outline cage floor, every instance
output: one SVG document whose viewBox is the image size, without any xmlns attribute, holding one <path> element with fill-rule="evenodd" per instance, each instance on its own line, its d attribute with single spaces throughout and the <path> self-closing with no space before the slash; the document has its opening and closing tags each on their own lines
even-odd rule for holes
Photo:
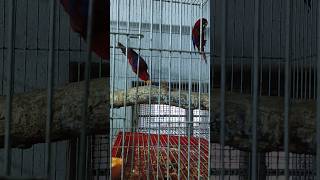
<svg viewBox="0 0 320 180">
<path fill-rule="evenodd" d="M 169 135 L 163 135 L 143 133 L 139 133 L 125 132 L 126 133 L 119 132 L 114 143 L 112 150 L 112 157 L 118 157 L 123 159 L 124 165 L 124 179 L 147 179 L 147 175 L 149 174 L 149 179 L 166 179 L 168 176 L 172 179 L 178 179 L 178 168 L 180 171 L 180 179 L 188 179 L 188 168 L 189 170 L 189 179 L 207 179 L 208 175 L 208 141 L 202 138 L 190 137 L 190 141 L 188 141 L 188 137 L 184 136 L 180 136 L 180 144 L 179 141 L 179 136 Z M 179 143 L 180 145 L 180 154 L 179 152 Z M 180 160 L 180 169 L 179 167 L 179 162 Z M 181 159 L 179 160 L 179 154 Z"/>
</svg>

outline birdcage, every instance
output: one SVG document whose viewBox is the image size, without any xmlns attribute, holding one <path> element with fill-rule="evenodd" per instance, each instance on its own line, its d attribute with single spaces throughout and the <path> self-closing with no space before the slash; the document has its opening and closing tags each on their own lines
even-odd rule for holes
<svg viewBox="0 0 320 180">
<path fill-rule="evenodd" d="M 156 178 L 191 179 L 195 178 L 232 179 L 279 179 L 287 177 L 291 179 L 314 179 L 316 174 L 315 148 L 316 144 L 315 131 L 316 114 L 314 110 L 316 94 L 316 66 L 317 2 L 297 0 L 267 1 L 248 0 L 242 1 L 160 1 L 116 1 L 111 4 L 112 13 L 111 20 L 112 76 L 112 92 L 122 91 L 129 96 L 122 98 L 124 104 L 129 103 L 131 108 L 121 109 L 111 109 L 112 157 L 118 157 L 124 160 L 121 177 L 126 178 L 132 177 L 150 179 Z M 134 50 L 147 60 L 152 81 L 157 84 L 152 86 L 141 83 L 136 75 L 132 72 L 125 54 L 118 49 L 117 45 L 119 41 Z M 203 64 L 199 53 L 193 54 L 192 39 L 192 28 L 197 19 L 206 17 L 210 21 L 206 33 L 207 43 L 206 50 L 210 59 L 207 64 Z M 184 107 L 184 93 L 188 93 L 189 97 L 198 96 L 200 102 L 195 105 L 193 99 L 187 103 L 189 107 Z M 180 168 L 176 166 L 177 159 L 181 161 Z M 176 146 L 180 147 L 180 154 L 176 152 Z M 167 103 L 163 96 L 173 101 Z M 208 109 L 205 107 L 206 99 L 209 103 Z M 307 133 L 305 128 L 310 129 L 313 133 Z M 154 91 L 158 85 L 160 91 Z M 209 171 L 204 174 L 202 170 Z M 180 96 L 175 100 L 175 95 Z M 187 171 L 183 169 L 186 165 Z M 123 79 L 120 83 L 121 75 Z"/>
<path fill-rule="evenodd" d="M 74 32 L 76 23 L 71 21 L 73 13 L 67 12 L 61 1 L 45 0 L 0 0 L 0 106 L 0 155 L 1 179 L 204 179 L 232 179 L 236 180 L 259 179 L 317 179 L 320 173 L 319 158 L 319 106 L 317 102 L 319 91 L 318 65 L 320 41 L 319 21 L 320 3 L 310 0 L 245 0 L 241 1 L 229 0 L 134 0 L 94 1 L 107 2 L 104 7 L 106 12 L 110 7 L 110 39 L 105 39 L 109 46 L 103 50 L 111 54 L 106 61 L 88 47 L 88 43 L 97 39 L 93 38 L 94 17 L 90 12 L 96 13 L 92 1 L 73 1 L 73 3 L 88 2 L 88 28 L 84 36 Z M 199 21 L 200 27 L 207 25 L 204 32 L 200 31 L 206 41 L 203 52 L 193 45 L 193 30 L 197 21 L 204 17 L 208 22 Z M 147 65 L 149 78 L 145 79 L 145 69 L 134 71 L 128 59 L 133 50 L 146 61 L 133 64 L 139 67 Z"/>
<path fill-rule="evenodd" d="M 111 123 L 112 156 L 123 160 L 121 177 L 125 179 L 135 178 L 146 179 L 193 179 L 198 177 L 204 179 L 209 178 L 209 121 L 208 117 L 209 103 L 205 105 L 200 98 L 204 92 L 208 98 L 210 78 L 209 74 L 210 62 L 205 63 L 197 50 L 192 43 L 192 29 L 196 21 L 203 17 L 209 20 L 209 1 L 149 1 L 141 0 L 139 1 L 115 1 L 111 3 L 111 62 L 112 69 L 111 76 L 111 93 L 114 97 L 111 103 Z M 134 73 L 127 59 L 126 51 L 122 52 L 118 45 L 118 42 L 133 50 L 139 55 L 144 58 L 148 66 L 148 71 L 150 75 L 151 84 L 147 84 Z M 204 33 L 207 42 L 205 48 L 206 56 L 209 60 L 209 40 L 210 34 L 208 28 Z M 118 108 L 120 101 L 124 100 L 124 106 L 128 104 L 126 108 Z M 123 93 L 124 97 L 119 97 L 119 90 Z M 117 103 L 117 107 L 112 106 Z"/>
<path fill-rule="evenodd" d="M 107 121 L 108 117 L 107 105 L 102 105 L 103 109 L 101 118 L 106 118 L 100 121 L 100 128 L 96 129 L 97 124 L 97 118 L 87 121 L 88 116 L 83 102 L 88 101 L 88 107 L 92 106 L 90 99 L 85 93 L 85 83 L 90 77 L 86 72 L 91 69 L 91 81 L 97 78 L 104 78 L 101 83 L 107 84 L 109 75 L 109 63 L 94 54 L 88 58 L 87 47 L 88 39 L 79 37 L 79 33 L 75 33 L 71 27 L 70 16 L 66 12 L 60 1 L 18 0 L 0 0 L 0 67 L 1 119 L 1 159 L 0 164 L 1 170 L 0 179 L 85 179 L 93 178 L 98 171 L 104 171 L 108 175 L 109 165 L 109 158 L 104 159 L 107 154 L 100 153 L 101 150 L 106 150 L 104 143 L 109 147 L 109 141 L 105 141 L 108 137 L 101 140 L 101 136 L 105 135 L 109 129 Z M 89 127 L 81 126 L 83 120 Z M 109 1 L 104 1 L 107 10 Z M 91 93 L 94 91 L 94 87 L 90 85 Z M 88 60 L 92 67 L 86 66 Z M 108 89 L 100 91 L 108 93 Z M 81 131 L 83 136 L 80 138 Z"/>
</svg>

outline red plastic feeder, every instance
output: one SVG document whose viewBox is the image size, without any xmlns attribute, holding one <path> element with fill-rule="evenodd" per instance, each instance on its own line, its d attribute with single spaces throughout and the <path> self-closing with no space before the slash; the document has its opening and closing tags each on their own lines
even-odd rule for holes
<svg viewBox="0 0 320 180">
<path fill-rule="evenodd" d="M 150 179 L 166 179 L 169 175 L 171 179 L 178 179 L 178 168 L 180 171 L 180 179 L 188 179 L 188 168 L 189 170 L 189 175 L 190 179 L 198 179 L 198 175 L 202 179 L 208 179 L 208 141 L 202 138 L 190 137 L 190 141 L 188 141 L 188 137 L 180 136 L 180 154 L 179 151 L 179 136 L 171 135 L 163 135 L 143 133 L 139 133 L 125 132 L 126 133 L 119 132 L 112 149 L 112 157 L 118 157 L 123 159 L 124 165 L 124 179 L 147 179 L 148 173 Z M 180 168 L 179 168 L 179 153 L 180 155 Z M 200 168 L 198 168 L 199 162 L 200 164 Z"/>
</svg>

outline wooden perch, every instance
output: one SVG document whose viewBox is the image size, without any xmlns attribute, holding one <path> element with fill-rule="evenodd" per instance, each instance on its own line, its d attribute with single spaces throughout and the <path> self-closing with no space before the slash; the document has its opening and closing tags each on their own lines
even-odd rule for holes
<svg viewBox="0 0 320 180">
<path fill-rule="evenodd" d="M 27 147 L 35 143 L 44 142 L 46 113 L 46 90 L 14 95 L 13 102 L 12 138 L 14 147 Z M 52 137 L 52 141 L 68 139 L 79 135 L 83 96 L 83 82 L 72 83 L 60 88 L 55 89 L 54 94 Z M 226 134 L 225 139 L 225 144 L 243 150 L 251 150 L 251 96 L 227 92 L 225 99 Z M 284 118 L 283 109 L 283 98 L 279 97 L 266 97 L 263 96 L 259 98 L 258 139 L 259 151 L 277 151 L 283 149 L 283 124 Z M 315 153 L 315 101 L 308 102 L 295 102 L 290 105 L 290 114 L 289 118 L 290 132 L 290 151 L 297 153 Z M 89 112 L 90 119 L 87 124 L 88 134 L 95 134 L 106 133 L 107 125 L 107 118 L 109 115 L 109 99 L 114 102 L 112 107 L 119 108 L 124 106 L 124 91 L 115 91 L 112 97 L 107 88 L 108 79 L 103 78 L 90 81 Z M 180 107 L 188 109 L 189 105 L 188 92 L 184 91 L 171 91 L 169 101 L 169 92 L 166 87 L 148 86 L 144 86 L 136 88 L 129 88 L 127 92 L 127 97 L 126 106 L 130 106 L 136 104 L 148 104 L 149 100 L 153 103 L 158 104 L 159 100 L 161 104 L 169 104 L 173 106 L 179 106 L 179 95 L 180 97 Z M 220 124 L 219 120 L 220 100 L 219 89 L 215 89 L 213 94 L 211 95 L 212 107 L 215 113 L 211 126 L 211 139 L 212 143 L 219 143 L 219 138 Z M 0 145 L 3 146 L 4 126 L 4 115 L 5 111 L 4 102 L 4 97 L 0 97 Z M 199 109 L 199 93 L 191 93 L 190 105 L 191 109 Z M 208 94 L 201 93 L 200 100 L 200 108 L 207 111 L 209 107 L 209 101 Z"/>
<path fill-rule="evenodd" d="M 12 123 L 11 128 L 12 147 L 16 147 L 27 148 L 36 143 L 44 142 L 45 138 L 45 127 L 47 111 L 47 90 L 38 90 L 26 93 L 15 94 L 13 98 L 12 109 Z M 54 92 L 53 105 L 52 137 L 52 141 L 64 140 L 76 137 L 80 134 L 82 112 L 84 93 L 84 82 L 77 83 L 72 83 L 60 88 L 56 88 Z M 101 134 L 107 132 L 107 119 L 109 115 L 109 105 L 108 101 L 109 97 L 109 92 L 106 85 L 110 81 L 107 79 L 99 79 L 101 80 L 91 81 L 91 86 L 88 105 L 88 109 L 89 119 L 86 125 L 88 134 Z M 3 148 L 5 111 L 5 97 L 0 97 L 0 147 L 1 145 Z"/>
<path fill-rule="evenodd" d="M 225 144 L 232 147 L 247 151 L 251 150 L 251 118 L 252 100 L 251 96 L 237 93 L 226 92 L 225 101 L 225 117 L 226 121 L 225 134 Z M 274 151 L 279 151 L 283 150 L 284 144 L 283 135 L 284 137 L 284 98 L 276 96 L 263 96 L 259 97 L 258 118 L 258 144 L 259 151 L 269 152 Z M 315 101 L 301 102 L 295 102 L 290 105 L 289 120 L 290 143 L 289 147 L 291 152 L 298 153 L 315 153 Z M 134 105 L 135 101 L 139 104 L 148 104 L 149 100 L 153 103 L 157 104 L 160 100 L 161 104 L 170 104 L 174 106 L 179 106 L 179 94 L 180 96 L 180 107 L 187 109 L 189 107 L 188 92 L 184 91 L 179 92 L 177 91 L 170 92 L 171 100 L 169 102 L 169 91 L 165 88 L 161 88 L 159 92 L 159 87 L 142 86 L 144 87 L 134 88 L 128 90 L 127 105 Z M 220 143 L 220 123 L 219 119 L 220 103 L 220 89 L 214 89 L 214 93 L 211 97 L 213 111 L 216 113 L 211 125 L 211 143 Z M 119 91 L 114 93 L 114 107 L 123 107 L 124 91 Z M 209 99 L 208 94 L 201 93 L 200 100 L 200 106 L 202 110 L 209 110 Z M 191 93 L 191 109 L 199 109 L 199 93 Z"/>
</svg>

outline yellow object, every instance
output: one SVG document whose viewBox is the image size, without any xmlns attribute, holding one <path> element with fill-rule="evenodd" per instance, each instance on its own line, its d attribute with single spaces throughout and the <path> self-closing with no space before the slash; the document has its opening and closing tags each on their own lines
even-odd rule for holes
<svg viewBox="0 0 320 180">
<path fill-rule="evenodd" d="M 112 179 L 119 179 L 121 175 L 121 169 L 123 161 L 122 158 L 118 158 L 112 157 Z"/>
</svg>

